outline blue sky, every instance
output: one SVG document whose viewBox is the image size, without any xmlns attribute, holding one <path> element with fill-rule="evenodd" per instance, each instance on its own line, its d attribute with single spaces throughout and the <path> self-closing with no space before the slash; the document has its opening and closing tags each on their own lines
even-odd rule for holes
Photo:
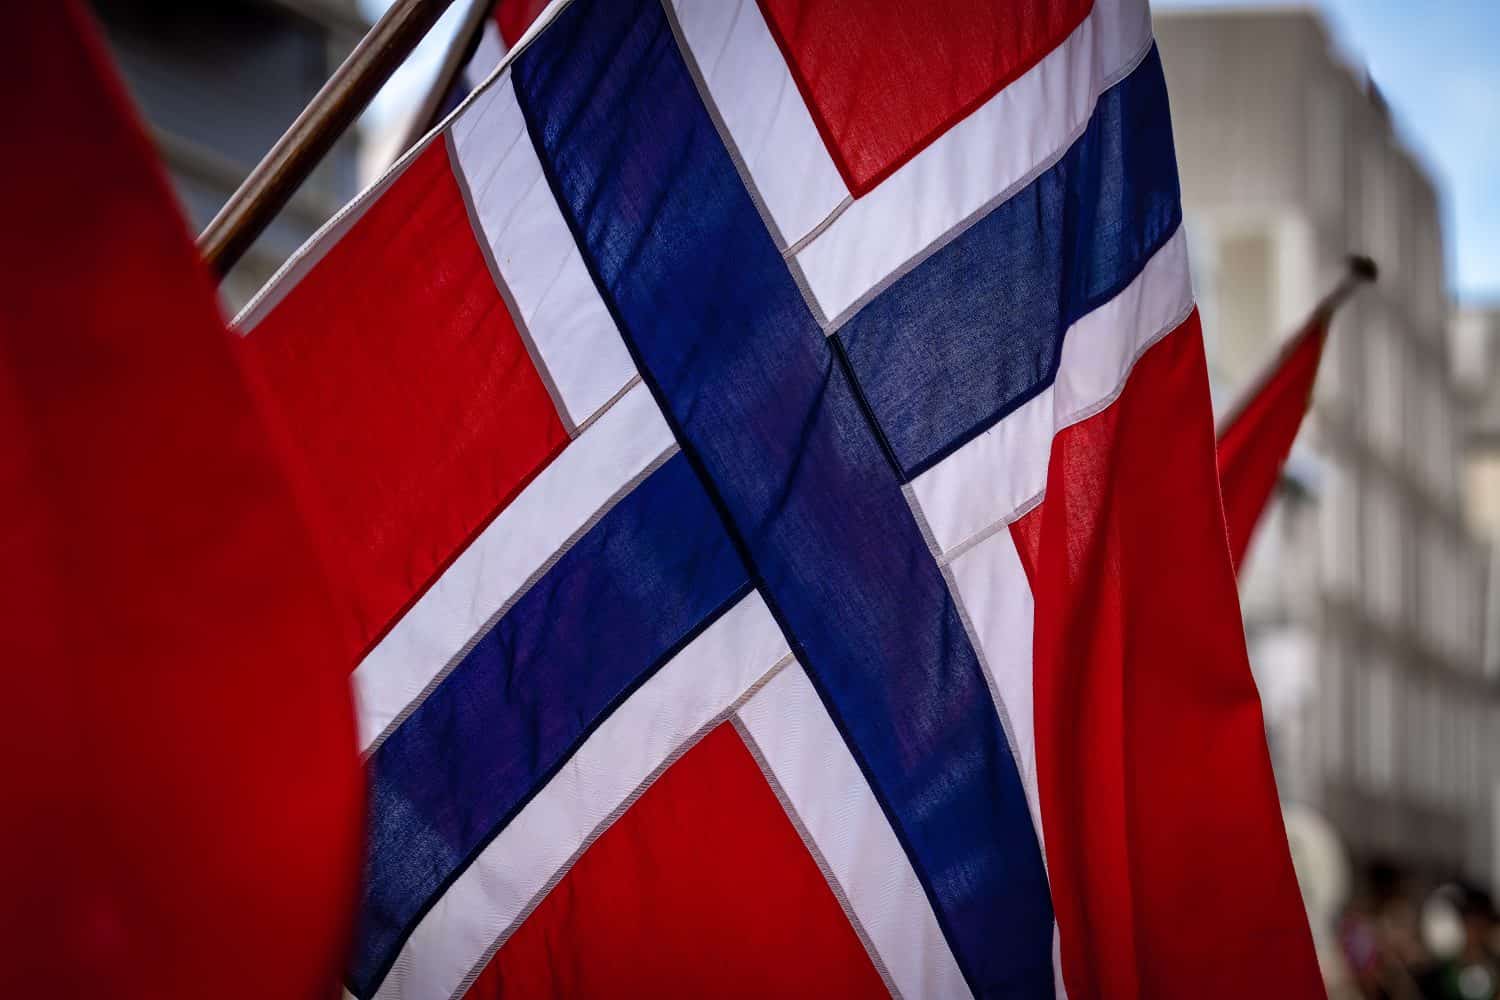
<svg viewBox="0 0 1500 1000">
<path fill-rule="evenodd" d="M 1351 63 L 1367 66 L 1393 111 L 1399 131 L 1434 175 L 1443 197 L 1450 287 L 1462 298 L 1500 301 L 1500 0 L 1325 0 L 1311 5 L 1322 9 L 1344 54 Z M 378 120 L 412 106 L 422 92 L 422 79 L 433 74 L 464 2 L 453 7 L 413 61 L 378 99 L 374 117 Z M 1263 0 L 1153 0 L 1155 7 L 1266 5 Z M 367 15 L 377 16 L 390 0 L 359 0 Z"/>
<path fill-rule="evenodd" d="M 1347 61 L 1366 66 L 1393 111 L 1399 132 L 1433 174 L 1443 195 L 1447 241 L 1449 285 L 1462 299 L 1500 301 L 1500 0 L 1328 0 L 1312 5 L 1322 10 Z M 1242 0 L 1208 3 L 1203 0 L 1153 0 L 1155 8 L 1266 5 Z"/>
</svg>

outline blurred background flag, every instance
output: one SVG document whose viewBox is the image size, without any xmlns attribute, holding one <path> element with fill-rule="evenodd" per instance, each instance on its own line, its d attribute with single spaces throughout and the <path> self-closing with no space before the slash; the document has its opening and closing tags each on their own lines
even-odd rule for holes
<svg viewBox="0 0 1500 1000">
<path fill-rule="evenodd" d="M 7 152 L 0 170 L 0 452 L 0 598 L 8 721 L 0 737 L 6 792 L 0 929 L 6 942 L 0 990 L 5 996 L 236 997 L 332 996 L 348 939 L 358 871 L 362 799 L 343 644 L 313 540 L 256 388 L 236 360 L 207 269 L 201 263 L 151 148 L 79 3 L 69 0 L 16 7 L 0 40 L 0 92 L 15 98 L 6 118 Z"/>
<path fill-rule="evenodd" d="M 1351 258 L 1349 274 L 1315 309 L 1301 329 L 1286 342 L 1218 422 L 1218 461 L 1232 560 L 1237 569 L 1269 501 L 1311 401 L 1312 392 L 1333 314 L 1362 282 L 1375 280 L 1375 266 L 1368 258 Z"/>
</svg>

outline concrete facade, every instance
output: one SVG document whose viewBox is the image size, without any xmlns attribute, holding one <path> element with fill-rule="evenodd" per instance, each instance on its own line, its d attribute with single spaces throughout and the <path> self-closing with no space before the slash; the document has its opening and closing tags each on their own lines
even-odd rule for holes
<svg viewBox="0 0 1500 1000">
<path fill-rule="evenodd" d="M 1392 858 L 1419 876 L 1495 878 L 1495 761 L 1500 760 L 1500 687 L 1483 651 L 1489 557 L 1466 523 L 1461 471 L 1461 399 L 1450 375 L 1447 292 L 1439 202 L 1432 180 L 1397 135 L 1377 89 L 1340 59 L 1319 17 L 1307 9 L 1158 11 L 1155 24 L 1169 85 L 1193 260 L 1217 405 L 1227 404 L 1337 280 L 1349 252 L 1367 252 L 1381 265 L 1381 283 L 1359 295 L 1336 319 L 1308 418 L 1276 501 L 1250 550 L 1241 584 L 1246 625 L 1282 796 L 1326 814 L 1357 859 Z"/>
<path fill-rule="evenodd" d="M 1450 328 L 1452 372 L 1463 402 L 1463 430 L 1466 442 L 1465 485 L 1467 511 L 1472 529 L 1480 536 L 1500 542 L 1500 305 L 1471 304 L 1455 310 Z"/>
<path fill-rule="evenodd" d="M 367 30 L 353 0 L 215 0 L 209 4 L 191 0 L 91 0 L 126 83 L 142 111 L 194 231 L 201 230 L 253 166 L 285 130 Z M 227 311 L 236 310 L 313 231 L 356 192 L 356 138 L 353 133 L 339 144 L 220 287 Z"/>
</svg>

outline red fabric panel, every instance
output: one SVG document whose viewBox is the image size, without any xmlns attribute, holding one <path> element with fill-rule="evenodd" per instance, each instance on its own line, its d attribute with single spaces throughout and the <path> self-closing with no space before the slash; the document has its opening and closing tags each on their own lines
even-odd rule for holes
<svg viewBox="0 0 1500 1000">
<path fill-rule="evenodd" d="M 500 34 L 507 47 L 514 47 L 536 16 L 547 6 L 548 0 L 498 0 L 493 12 Z"/>
<path fill-rule="evenodd" d="M 595 842 L 496 955 L 467 994 L 472 998 L 586 996 L 883 997 L 889 994 L 839 904 L 759 768 L 732 726 L 726 722 L 715 729 L 662 775 L 631 808 Z"/>
<path fill-rule="evenodd" d="M 1092 0 L 1010 0 L 1004 4 L 979 0 L 760 0 L 761 8 L 829 150 L 851 193 L 860 197 L 953 125 L 1035 64 L 1072 32 L 1092 8 Z"/>
<path fill-rule="evenodd" d="M 1213 455 L 1213 427 L 1197 313 L 1139 360 L 1121 397 L 1101 414 L 1061 431 L 1054 440 L 1045 500 L 1012 529 L 1036 596 L 1034 655 L 1035 720 L 1042 819 L 1067 987 L 1072 998 L 1323 997 L 1323 991 L 1290 858 L 1265 741 L 1258 695 L 1248 667 L 1235 583 L 1228 556 Z"/>
<path fill-rule="evenodd" d="M 1010 528 L 1023 569 L 1035 590 L 1037 578 L 1037 564 L 1040 554 L 1042 517 L 1040 505 L 1011 523 Z"/>
<path fill-rule="evenodd" d="M 430 145 L 245 340 L 246 356 L 263 377 L 318 494 L 314 511 L 336 587 L 353 609 L 352 650 L 362 653 L 569 439 L 500 296 L 473 233 L 444 142 Z"/>
<path fill-rule="evenodd" d="M 361 854 L 362 790 L 345 662 L 340 661 L 327 583 L 219 313 L 216 292 L 82 5 L 70 1 L 16 5 L 0 38 L 0 92 L 11 95 L 0 184 L 0 456 L 0 605 L 6 613 L 0 657 L 5 673 L 5 820 L 0 826 L 1 995 L 8 997 L 333 997 L 350 930 Z"/>
<path fill-rule="evenodd" d="M 1218 461 L 1232 561 L 1239 568 L 1255 529 L 1269 501 L 1308 408 L 1327 333 L 1327 322 L 1320 313 L 1299 333 L 1269 379 L 1258 391 L 1218 440 Z"/>
</svg>

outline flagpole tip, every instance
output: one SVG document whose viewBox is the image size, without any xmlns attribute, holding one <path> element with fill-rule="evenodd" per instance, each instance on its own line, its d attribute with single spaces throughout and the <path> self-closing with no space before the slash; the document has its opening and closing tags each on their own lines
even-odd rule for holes
<svg viewBox="0 0 1500 1000">
<path fill-rule="evenodd" d="M 1360 281 L 1369 282 L 1375 282 L 1378 278 L 1378 267 L 1372 258 L 1362 255 L 1349 255 L 1348 264 L 1351 275 Z"/>
</svg>

